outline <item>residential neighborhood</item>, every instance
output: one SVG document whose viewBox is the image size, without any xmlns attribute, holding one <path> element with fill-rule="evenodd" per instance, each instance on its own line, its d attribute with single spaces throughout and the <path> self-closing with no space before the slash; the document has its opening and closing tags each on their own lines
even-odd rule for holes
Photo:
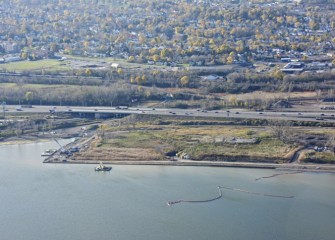
<svg viewBox="0 0 335 240">
<path fill-rule="evenodd" d="M 39 0 L 23 1 L 4 0 L 0 9 L 3 20 L 0 26 L 2 30 L 0 34 L 0 62 L 9 62 L 21 59 L 36 60 L 46 58 L 52 58 L 61 54 L 102 58 L 113 57 L 142 64 L 172 65 L 185 64 L 192 66 L 211 66 L 233 64 L 247 65 L 258 61 L 275 62 L 288 58 L 306 62 L 322 62 L 328 64 L 333 61 L 335 50 L 335 34 L 334 5 L 331 1 L 316 5 L 311 1 L 282 0 L 277 2 L 256 0 L 252 1 L 239 0 L 235 1 L 207 1 L 179 0 L 158 2 L 154 1 L 137 1 L 131 2 L 120 0 L 97 0 L 93 8 L 87 1 L 51 1 Z"/>
<path fill-rule="evenodd" d="M 88 0 L 73 1 L 57 0 L 4 0 L 0 8 L 0 13 L 4 20 L 0 24 L 0 81 L 16 86 L 5 90 L 1 96 L 6 102 L 19 103 L 35 103 L 79 105 L 108 105 L 113 104 L 130 105 L 148 101 L 157 101 L 166 102 L 166 96 L 174 95 L 172 106 L 183 107 L 201 106 L 205 108 L 220 108 L 230 106 L 245 106 L 257 109 L 269 107 L 280 99 L 275 97 L 269 101 L 259 97 L 237 98 L 227 96 L 231 94 L 255 94 L 259 91 L 284 94 L 310 92 L 331 99 L 335 88 L 334 80 L 335 76 L 335 20 L 333 0 L 302 1 L 290 0 L 271 1 L 267 0 L 198 1 L 192 0 L 155 1 L 147 0 L 132 1 L 118 0 L 95 0 L 94 4 Z M 53 84 L 52 92 L 28 85 L 22 90 L 24 84 L 44 84 L 47 89 Z M 66 87 L 68 84 L 76 86 L 87 86 L 85 94 L 80 89 L 72 90 Z M 211 98 L 216 101 L 203 100 L 201 104 L 189 101 Z M 63 95 L 67 96 L 60 100 Z"/>
</svg>

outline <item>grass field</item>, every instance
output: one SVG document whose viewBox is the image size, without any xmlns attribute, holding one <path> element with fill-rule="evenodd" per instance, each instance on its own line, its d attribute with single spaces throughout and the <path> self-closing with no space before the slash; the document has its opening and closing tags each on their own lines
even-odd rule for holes
<svg viewBox="0 0 335 240">
<path fill-rule="evenodd" d="M 55 84 L 51 85 L 45 84 L 24 84 L 22 87 L 22 89 L 55 89 L 62 88 L 67 89 L 72 87 L 74 88 L 77 86 L 73 85 L 59 85 Z M 0 89 L 4 89 L 9 88 L 16 90 L 14 89 L 19 89 L 19 86 L 15 83 L 0 83 Z"/>
<path fill-rule="evenodd" d="M 94 152 L 98 147 L 100 152 L 107 152 L 113 148 L 122 149 L 122 152 L 126 153 L 128 149 L 132 151 L 137 148 L 140 153 L 143 150 L 150 152 L 154 152 L 156 157 L 164 158 L 167 153 L 174 152 L 183 152 L 189 155 L 191 159 L 198 160 L 242 160 L 252 161 L 258 159 L 264 159 L 264 161 L 275 162 L 279 160 L 284 161 L 295 146 L 283 142 L 273 137 L 270 129 L 263 127 L 225 126 L 182 126 L 174 124 L 160 125 L 155 126 L 154 122 L 142 122 L 137 124 L 135 129 L 131 129 L 131 126 L 115 127 L 108 128 L 108 126 L 104 126 L 105 132 L 99 143 L 97 148 L 93 148 Z M 246 142 L 251 139 L 258 139 L 253 143 L 233 143 L 231 139 L 238 139 Z"/>
<path fill-rule="evenodd" d="M 311 162 L 315 163 L 330 164 L 334 164 L 335 162 L 335 157 L 334 153 L 330 152 L 320 152 L 310 151 L 306 153 L 305 154 L 303 161 L 307 163 Z"/>
<path fill-rule="evenodd" d="M 65 62 L 61 62 L 55 59 L 44 59 L 46 60 L 30 61 L 21 61 L 2 64 L 0 66 L 0 71 L 19 72 L 26 71 L 30 70 L 30 71 L 34 70 L 38 70 L 59 71 L 66 71 L 70 70 L 70 68 Z"/>
</svg>

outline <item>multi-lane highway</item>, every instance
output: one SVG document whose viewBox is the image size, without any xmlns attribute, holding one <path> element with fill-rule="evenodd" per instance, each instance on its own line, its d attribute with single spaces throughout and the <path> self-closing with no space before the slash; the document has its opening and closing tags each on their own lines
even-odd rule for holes
<svg viewBox="0 0 335 240">
<path fill-rule="evenodd" d="M 15 105 L 6 105 L 4 110 L 8 113 L 13 112 L 42 113 L 76 113 L 83 113 L 106 114 L 110 113 L 128 114 L 163 115 L 177 116 L 194 117 L 223 118 L 267 119 L 276 120 L 289 120 L 302 121 L 325 122 L 335 122 L 335 111 L 315 111 L 311 112 L 273 111 L 269 111 L 259 112 L 242 109 L 216 110 L 208 111 L 210 110 L 192 109 L 160 108 L 134 107 L 102 107 L 62 106 L 42 106 L 36 105 L 29 107 L 23 107 Z"/>
</svg>

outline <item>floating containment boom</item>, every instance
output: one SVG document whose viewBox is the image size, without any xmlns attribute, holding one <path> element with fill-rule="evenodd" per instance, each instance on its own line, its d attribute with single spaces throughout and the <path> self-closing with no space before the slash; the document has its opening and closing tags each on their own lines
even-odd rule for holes
<svg viewBox="0 0 335 240">
<path fill-rule="evenodd" d="M 214 201 L 219 199 L 222 198 L 222 193 L 221 189 L 225 189 L 228 190 L 241 192 L 254 195 L 258 195 L 267 197 L 282 198 L 294 198 L 294 196 L 288 196 L 278 195 L 266 194 L 255 192 L 253 192 L 241 189 L 228 187 L 220 186 L 218 188 L 219 192 L 219 196 L 217 196 L 217 197 L 205 200 L 187 200 L 179 199 L 181 200 L 168 201 L 167 204 L 169 206 L 180 203 L 202 203 Z"/>
</svg>

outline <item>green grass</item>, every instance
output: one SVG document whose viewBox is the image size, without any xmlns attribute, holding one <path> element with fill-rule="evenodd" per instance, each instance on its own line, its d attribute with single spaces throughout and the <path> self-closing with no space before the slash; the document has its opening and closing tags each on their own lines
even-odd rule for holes
<svg viewBox="0 0 335 240">
<path fill-rule="evenodd" d="M 42 69 L 49 71 L 63 71 L 70 70 L 70 69 L 66 64 L 65 62 L 61 62 L 55 59 L 44 59 L 46 60 L 30 61 L 21 61 L 2 64 L 0 66 L 0 71 L 6 71 L 13 72 L 17 71 L 18 72 L 32 70 L 44 70 Z"/>
</svg>

